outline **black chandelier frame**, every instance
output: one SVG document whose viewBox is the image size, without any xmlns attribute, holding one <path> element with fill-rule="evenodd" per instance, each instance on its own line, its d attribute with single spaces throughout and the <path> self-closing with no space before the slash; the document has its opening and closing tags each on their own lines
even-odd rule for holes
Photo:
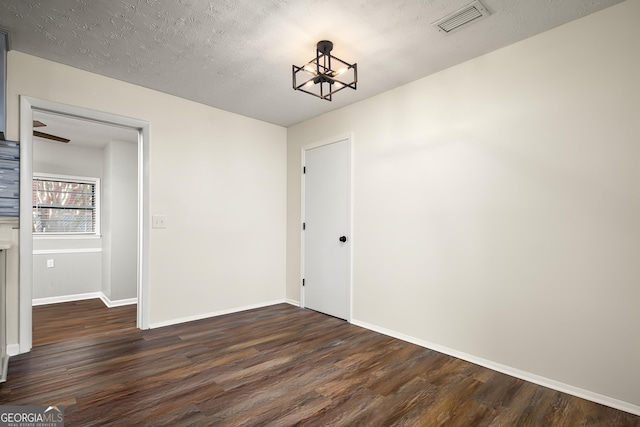
<svg viewBox="0 0 640 427">
<path fill-rule="evenodd" d="M 333 43 L 327 40 L 317 42 L 316 57 L 301 67 L 294 65 L 292 67 L 292 81 L 294 90 L 298 90 L 328 101 L 332 101 L 332 95 L 346 88 L 357 89 L 357 63 L 350 64 L 332 55 Z M 350 82 L 345 82 L 338 77 L 347 74 L 348 70 L 353 70 L 353 80 Z M 304 88 L 312 86 L 318 88 L 315 92 Z M 332 68 L 337 64 L 339 67 L 337 71 Z M 310 79 L 306 77 L 310 75 Z"/>
</svg>

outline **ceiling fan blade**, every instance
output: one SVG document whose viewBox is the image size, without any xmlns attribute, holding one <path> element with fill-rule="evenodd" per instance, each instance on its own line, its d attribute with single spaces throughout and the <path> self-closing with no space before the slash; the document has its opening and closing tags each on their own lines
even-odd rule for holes
<svg viewBox="0 0 640 427">
<path fill-rule="evenodd" d="M 39 127 L 43 127 L 48 126 L 42 122 L 41 122 L 37 120 L 33 120 L 33 126 L 34 128 Z"/>
<path fill-rule="evenodd" d="M 33 130 L 33 135 L 39 137 L 59 142 L 67 143 L 70 142 L 70 139 L 64 138 L 57 136 L 37 131 Z"/>
</svg>

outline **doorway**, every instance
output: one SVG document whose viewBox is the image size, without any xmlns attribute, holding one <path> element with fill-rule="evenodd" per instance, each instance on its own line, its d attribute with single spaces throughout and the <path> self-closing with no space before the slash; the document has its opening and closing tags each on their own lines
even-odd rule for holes
<svg viewBox="0 0 640 427">
<path fill-rule="evenodd" d="M 141 329 L 149 329 L 148 302 L 148 234 L 149 226 L 146 213 L 148 208 L 148 180 L 149 162 L 148 155 L 149 125 L 144 121 L 97 111 L 29 97 L 20 96 L 20 105 L 20 242 L 19 321 L 19 353 L 28 352 L 32 346 L 33 259 L 32 207 L 31 199 L 33 168 L 33 125 L 34 113 L 48 113 L 126 129 L 135 131 L 137 135 L 137 227 L 136 262 L 137 310 L 137 327 Z"/>
<path fill-rule="evenodd" d="M 303 149 L 303 163 L 304 167 L 303 180 L 303 283 L 302 294 L 303 306 L 336 317 L 349 321 L 351 316 L 351 140 L 347 137 Z"/>
</svg>

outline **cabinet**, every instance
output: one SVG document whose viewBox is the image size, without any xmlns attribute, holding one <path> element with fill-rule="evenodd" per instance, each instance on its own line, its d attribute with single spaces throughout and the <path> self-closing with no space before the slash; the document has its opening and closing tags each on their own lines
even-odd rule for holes
<svg viewBox="0 0 640 427">
<path fill-rule="evenodd" d="M 0 217 L 19 217 L 19 143 L 14 141 L 0 140 Z"/>
</svg>

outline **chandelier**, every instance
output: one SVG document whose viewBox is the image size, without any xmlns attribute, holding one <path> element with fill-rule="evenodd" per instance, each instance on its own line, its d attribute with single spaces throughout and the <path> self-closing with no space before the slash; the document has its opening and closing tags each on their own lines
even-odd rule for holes
<svg viewBox="0 0 640 427">
<path fill-rule="evenodd" d="M 329 101 L 332 101 L 333 94 L 347 87 L 356 90 L 357 82 L 357 64 L 350 64 L 332 55 L 333 43 L 327 40 L 317 42 L 316 57 L 301 67 L 294 65 L 292 67 L 293 90 L 298 90 Z"/>
</svg>

